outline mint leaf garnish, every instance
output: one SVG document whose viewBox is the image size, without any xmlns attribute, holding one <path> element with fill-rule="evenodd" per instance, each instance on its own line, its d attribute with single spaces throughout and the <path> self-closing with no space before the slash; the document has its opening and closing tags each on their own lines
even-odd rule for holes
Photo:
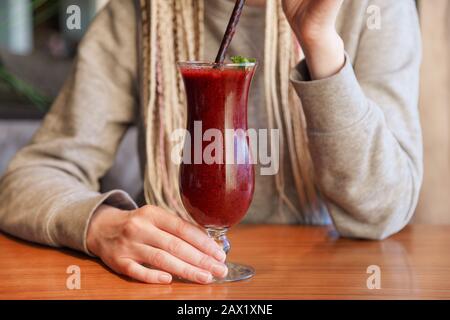
<svg viewBox="0 0 450 320">
<path fill-rule="evenodd" d="M 255 63 L 257 60 L 254 58 L 248 58 L 241 56 L 233 56 L 232 58 L 231 56 L 231 60 L 234 64 L 238 64 Z"/>
</svg>

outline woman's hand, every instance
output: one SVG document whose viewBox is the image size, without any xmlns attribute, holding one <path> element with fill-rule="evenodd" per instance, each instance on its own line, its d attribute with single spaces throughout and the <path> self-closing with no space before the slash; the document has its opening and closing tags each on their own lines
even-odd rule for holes
<svg viewBox="0 0 450 320">
<path fill-rule="evenodd" d="M 205 284 L 212 282 L 212 277 L 224 277 L 227 273 L 227 269 L 224 263 L 225 259 L 225 253 L 206 233 L 199 228 L 155 206 L 146 206 L 133 211 L 124 211 L 105 205 L 99 208 L 92 219 L 88 230 L 87 239 L 88 251 L 101 258 L 103 262 L 119 274 L 123 274 L 142 282 L 166 284 L 172 281 L 172 274 L 194 282 Z"/>
<path fill-rule="evenodd" d="M 343 66 L 345 62 L 345 58 L 343 41 L 337 33 L 335 26 L 337 17 L 344 0 L 282 0 L 283 8 L 286 16 L 304 52 L 307 64 L 312 78 L 315 80 L 326 78 L 336 74 Z"/>
</svg>

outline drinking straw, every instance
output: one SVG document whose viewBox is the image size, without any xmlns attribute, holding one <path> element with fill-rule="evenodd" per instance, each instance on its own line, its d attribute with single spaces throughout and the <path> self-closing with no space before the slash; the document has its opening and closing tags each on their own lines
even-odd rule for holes
<svg viewBox="0 0 450 320">
<path fill-rule="evenodd" d="M 218 53 L 214 63 L 220 64 L 224 63 L 226 52 L 231 42 L 236 30 L 237 25 L 239 21 L 243 8 L 245 4 L 245 0 L 237 0 L 235 5 L 231 16 L 225 33 Z"/>
</svg>

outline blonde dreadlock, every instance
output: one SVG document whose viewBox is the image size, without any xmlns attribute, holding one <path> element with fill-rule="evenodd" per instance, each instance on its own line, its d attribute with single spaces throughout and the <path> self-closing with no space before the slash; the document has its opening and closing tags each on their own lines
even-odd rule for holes
<svg viewBox="0 0 450 320">
<path fill-rule="evenodd" d="M 204 43 L 204 0 L 140 0 L 142 7 L 147 9 L 143 15 L 143 23 L 149 23 L 142 32 L 149 37 L 143 47 L 148 53 L 148 61 L 144 70 L 149 76 L 146 85 L 149 94 L 143 98 L 148 102 L 148 107 L 145 111 L 147 160 L 144 184 L 145 197 L 147 202 L 177 213 L 185 219 L 190 219 L 183 208 L 178 189 L 178 166 L 172 163 L 170 157 L 172 146 L 170 135 L 174 130 L 185 127 L 186 113 L 184 87 L 176 65 L 177 61 L 202 60 Z M 279 211 L 285 206 L 294 212 L 298 212 L 285 193 L 284 160 L 284 146 L 287 145 L 294 179 L 300 204 L 306 221 L 318 210 L 318 201 L 313 176 L 313 169 L 308 149 L 301 103 L 289 80 L 289 74 L 291 69 L 299 59 L 300 52 L 284 14 L 279 0 L 267 0 L 265 40 L 265 61 L 264 65 L 265 79 L 265 96 L 268 119 L 268 129 L 276 128 L 280 130 L 280 172 L 274 177 L 279 199 Z"/>
</svg>

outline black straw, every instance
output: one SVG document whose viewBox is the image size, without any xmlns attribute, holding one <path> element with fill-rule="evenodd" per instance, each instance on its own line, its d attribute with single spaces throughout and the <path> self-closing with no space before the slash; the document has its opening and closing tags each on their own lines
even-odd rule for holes
<svg viewBox="0 0 450 320">
<path fill-rule="evenodd" d="M 218 53 L 214 63 L 222 64 L 225 59 L 226 52 L 231 42 L 236 30 L 237 25 L 239 21 L 243 8 L 245 4 L 245 0 L 237 0 L 231 16 L 225 33 Z"/>
</svg>

